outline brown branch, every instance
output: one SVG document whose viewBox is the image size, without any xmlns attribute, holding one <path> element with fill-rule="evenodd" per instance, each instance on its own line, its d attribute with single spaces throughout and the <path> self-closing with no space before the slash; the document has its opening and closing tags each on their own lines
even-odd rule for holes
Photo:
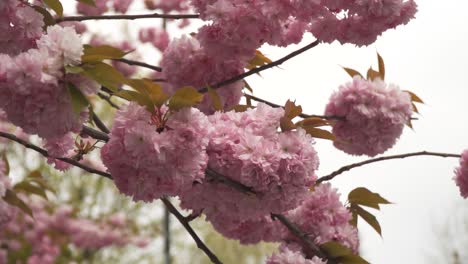
<svg viewBox="0 0 468 264">
<path fill-rule="evenodd" d="M 165 14 L 153 13 L 151 14 L 129 15 L 107 15 L 85 16 L 72 16 L 57 18 L 56 21 L 58 23 L 66 21 L 76 21 L 97 20 L 129 20 L 142 19 L 155 18 L 178 19 L 195 19 L 199 18 L 199 14 Z"/>
<path fill-rule="evenodd" d="M 329 260 L 328 261 L 327 264 L 332 264 L 337 263 L 334 261 L 324 252 L 316 245 L 310 240 L 309 236 L 302 231 L 293 223 L 288 220 L 284 215 L 280 214 L 271 214 L 272 218 L 275 218 L 279 220 L 283 225 L 287 227 L 289 231 L 302 240 L 306 245 L 315 255 L 325 261 Z"/>
<path fill-rule="evenodd" d="M 112 60 L 117 61 L 130 65 L 138 66 L 150 69 L 155 71 L 160 72 L 162 71 L 162 68 L 158 66 L 151 65 L 143 62 L 137 61 L 121 58 L 119 59 L 114 59 Z"/>
<path fill-rule="evenodd" d="M 109 134 L 110 132 L 106 125 L 103 122 L 96 114 L 96 113 L 93 112 L 91 113 L 93 121 L 98 128 L 104 133 Z"/>
<path fill-rule="evenodd" d="M 192 228 L 189 223 L 186 219 L 172 204 L 168 199 L 163 197 L 161 200 L 165 205 L 168 210 L 174 215 L 187 231 L 195 241 L 197 245 L 197 247 L 201 250 L 208 256 L 212 263 L 218 264 L 222 264 L 222 263 L 217 257 L 203 242 L 198 236 Z"/>
<path fill-rule="evenodd" d="M 108 142 L 109 140 L 109 136 L 105 133 L 83 125 L 81 133 L 89 136 L 95 139 L 105 141 L 103 142 Z"/>
<path fill-rule="evenodd" d="M 266 100 L 252 95 L 246 94 L 244 92 L 243 96 L 247 98 L 258 102 L 264 103 L 272 107 L 277 108 L 284 108 L 283 106 L 276 104 Z M 315 115 L 311 115 L 303 113 L 302 112 L 299 116 L 303 118 L 310 118 L 315 117 L 324 119 L 329 120 L 343 120 L 344 118 L 340 116 L 335 116 Z"/>
<path fill-rule="evenodd" d="M 46 150 L 39 147 L 24 140 L 19 138 L 14 135 L 0 131 L 0 137 L 6 138 L 16 142 L 20 144 L 29 149 L 31 149 L 37 152 L 43 156 L 48 158 L 49 157 L 59 160 L 80 168 L 90 173 L 97 174 L 101 176 L 105 177 L 112 180 L 112 176 L 108 173 L 89 167 L 75 160 L 68 158 L 58 157 L 54 157 L 50 156 Z"/>
<path fill-rule="evenodd" d="M 255 195 L 255 193 L 251 188 L 233 180 L 215 171 L 208 167 L 206 168 L 205 174 L 208 178 L 224 184 L 242 192 L 249 195 Z"/>
<path fill-rule="evenodd" d="M 118 105 L 111 101 L 111 96 L 105 94 L 101 92 L 98 92 L 97 94 L 100 98 L 104 100 L 112 107 L 116 109 L 120 109 L 120 107 Z"/>
<path fill-rule="evenodd" d="M 409 157 L 418 156 L 436 156 L 446 158 L 448 157 L 459 158 L 462 156 L 457 154 L 443 153 L 423 151 L 418 152 L 408 153 L 396 155 L 386 156 L 370 159 L 356 163 L 344 166 L 328 175 L 318 179 L 316 183 L 319 184 L 322 182 L 331 180 L 335 177 L 341 174 L 354 168 L 358 167 L 372 163 L 386 160 L 397 159 L 401 159 Z"/>
<path fill-rule="evenodd" d="M 243 79 L 247 77 L 261 72 L 265 70 L 273 67 L 278 66 L 290 59 L 318 45 L 321 42 L 318 40 L 315 41 L 277 60 L 270 63 L 253 69 L 231 78 L 220 82 L 216 84 L 210 85 L 211 88 L 216 89 L 222 87 L 222 86 L 230 84 Z M 205 87 L 198 91 L 204 93 L 208 92 L 208 87 Z"/>
</svg>

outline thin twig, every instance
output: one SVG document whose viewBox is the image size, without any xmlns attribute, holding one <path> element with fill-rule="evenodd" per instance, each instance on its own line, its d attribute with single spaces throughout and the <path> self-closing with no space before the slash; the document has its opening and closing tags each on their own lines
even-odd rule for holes
<svg viewBox="0 0 468 264">
<path fill-rule="evenodd" d="M 258 102 L 264 103 L 272 107 L 277 108 L 284 108 L 283 106 L 276 104 L 266 100 L 252 95 L 247 94 L 243 93 L 244 97 L 245 97 Z M 343 120 L 343 117 L 339 116 L 335 116 L 315 115 L 311 115 L 303 113 L 302 112 L 299 116 L 303 118 L 311 118 L 315 117 L 328 120 Z"/>
<path fill-rule="evenodd" d="M 296 236 L 301 239 L 301 241 L 305 243 L 308 248 L 314 253 L 314 255 L 320 258 L 325 261 L 329 261 L 326 263 L 330 264 L 337 263 L 334 261 L 324 252 L 316 245 L 311 241 L 308 235 L 303 232 L 293 223 L 288 220 L 284 215 L 280 214 L 271 214 L 272 217 L 278 219 L 284 226 L 288 228 L 288 230 Z"/>
<path fill-rule="evenodd" d="M 141 19 L 156 18 L 179 19 L 195 19 L 199 18 L 199 14 L 165 14 L 153 13 L 151 14 L 129 15 L 107 15 L 85 16 L 72 16 L 57 18 L 56 21 L 58 23 L 66 21 L 76 21 L 97 20 L 130 20 Z"/>
<path fill-rule="evenodd" d="M 119 59 L 114 59 L 112 60 L 117 61 L 130 65 L 138 66 L 150 69 L 155 71 L 160 72 L 162 71 L 162 68 L 158 66 L 151 65 L 143 62 L 137 61 L 121 58 Z"/>
<path fill-rule="evenodd" d="M 166 207 L 164 211 L 164 254 L 165 264 L 171 264 L 171 240 L 170 221 L 170 213 L 167 207 Z"/>
<path fill-rule="evenodd" d="M 210 85 L 211 88 L 216 89 L 222 87 L 222 86 L 230 84 L 243 79 L 251 75 L 253 75 L 261 72 L 265 70 L 273 67 L 278 66 L 290 59 L 318 45 L 321 42 L 318 40 L 315 41 L 277 60 L 270 63 L 253 69 L 231 78 L 220 82 L 216 84 Z M 208 87 L 205 87 L 198 91 L 204 93 L 208 92 Z"/>
<path fill-rule="evenodd" d="M 92 116 L 93 121 L 100 130 L 105 133 L 108 134 L 110 133 L 109 129 L 107 127 L 99 117 L 93 111 Z"/>
<path fill-rule="evenodd" d="M 120 109 L 120 107 L 113 102 L 111 100 L 111 96 L 105 94 L 101 92 L 98 92 L 97 94 L 100 98 L 104 100 L 112 107 L 116 109 Z"/>
<path fill-rule="evenodd" d="M 381 161 L 395 159 L 399 159 L 416 156 L 436 156 L 445 158 L 450 157 L 456 158 L 460 158 L 462 156 L 457 154 L 443 153 L 435 152 L 421 151 L 419 152 L 415 152 L 396 155 L 386 156 L 370 159 L 356 163 L 344 166 L 328 175 L 324 176 L 317 180 L 316 184 L 320 184 L 322 182 L 331 180 L 335 177 L 341 174 L 354 168 L 362 166 L 368 164 Z"/>
<path fill-rule="evenodd" d="M 186 220 L 184 216 L 176 209 L 168 199 L 163 197 L 162 199 L 161 197 L 162 202 L 164 203 L 166 207 L 178 220 L 184 227 L 191 236 L 195 241 L 197 245 L 197 247 L 201 250 L 208 256 L 212 263 L 218 264 L 222 264 L 222 263 L 217 257 L 203 242 L 198 236 L 187 221 Z"/>
<path fill-rule="evenodd" d="M 210 168 L 206 168 L 205 175 L 209 178 L 215 180 L 233 188 L 242 192 L 249 195 L 255 195 L 255 193 L 251 188 L 233 180 L 215 171 Z"/>
<path fill-rule="evenodd" d="M 101 140 L 105 142 L 108 142 L 109 140 L 109 136 L 105 133 L 83 125 L 81 133 L 89 136 L 95 139 Z"/>
<path fill-rule="evenodd" d="M 16 142 L 20 144 L 29 149 L 31 149 L 39 153 L 43 156 L 48 158 L 49 157 L 54 158 L 80 168 L 90 173 L 97 174 L 101 176 L 105 177 L 112 180 L 112 176 L 108 173 L 89 167 L 75 160 L 69 158 L 55 157 L 51 157 L 46 150 L 39 147 L 24 140 L 19 138 L 12 134 L 7 133 L 0 131 L 0 137 L 6 138 Z"/>
</svg>

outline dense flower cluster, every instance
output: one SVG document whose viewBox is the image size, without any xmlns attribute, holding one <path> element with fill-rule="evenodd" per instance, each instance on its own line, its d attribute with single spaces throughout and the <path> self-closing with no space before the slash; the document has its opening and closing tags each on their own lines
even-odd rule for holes
<svg viewBox="0 0 468 264">
<path fill-rule="evenodd" d="M 280 213 L 294 208 L 299 205 L 309 192 L 309 188 L 316 180 L 315 170 L 318 166 L 318 158 L 313 146 L 313 139 L 301 129 L 282 133 L 278 132 L 279 120 L 285 113 L 280 107 L 276 109 L 260 103 L 255 109 L 240 113 L 231 112 L 223 113 L 218 112 L 209 117 L 213 130 L 209 136 L 211 140 L 207 148 L 209 159 L 208 165 L 210 169 L 234 181 L 251 188 L 255 195 L 245 194 L 221 182 L 217 179 L 207 179 L 201 184 L 196 185 L 188 192 L 181 196 L 182 206 L 197 211 L 201 210 L 220 232 L 230 237 L 251 243 L 270 239 L 257 236 L 261 234 L 272 236 L 267 230 L 258 230 L 258 234 L 250 232 L 235 232 L 236 229 L 253 229 L 253 225 L 259 226 L 272 220 L 267 218 L 270 213 Z M 242 237 L 244 234 L 251 237 Z"/>
<path fill-rule="evenodd" d="M 206 147 L 208 143 L 207 137 L 210 125 L 206 116 L 194 108 L 186 108 L 174 113 L 170 113 L 168 120 L 163 127 L 159 126 L 163 121 L 162 117 L 169 113 L 164 110 L 157 110 L 154 116 L 144 108 L 134 103 L 131 103 L 117 113 L 110 136 L 110 140 L 102 149 L 102 160 L 112 174 L 115 183 L 121 192 L 132 197 L 136 200 L 151 201 L 165 195 L 177 195 L 191 187 L 194 182 L 203 179 L 208 157 L 206 153 Z"/>
<path fill-rule="evenodd" d="M 338 91 L 332 94 L 326 108 L 325 115 L 336 116 L 343 119 L 338 119 L 333 125 L 333 134 L 338 138 L 334 143 L 335 147 L 349 154 L 374 156 L 382 153 L 392 147 L 400 136 L 405 125 L 410 120 L 412 112 L 412 106 L 410 96 L 408 93 L 402 91 L 396 86 L 392 84 L 388 85 L 379 79 L 372 81 L 365 80 L 360 77 L 354 77 L 353 81 L 340 87 Z"/>
<path fill-rule="evenodd" d="M 325 264 L 325 262 L 321 260 L 321 259 L 317 257 L 313 257 L 312 259 L 306 259 L 306 258 L 301 252 L 297 251 L 290 250 L 289 248 L 283 247 L 280 252 L 274 254 L 267 259 L 266 264 Z"/>
<path fill-rule="evenodd" d="M 315 244 L 320 245 L 330 241 L 336 241 L 351 249 L 356 253 L 358 250 L 359 242 L 357 229 L 349 223 L 352 217 L 350 212 L 346 209 L 340 201 L 338 191 L 332 188 L 330 184 L 317 185 L 314 190 L 299 207 L 287 213 L 287 217 L 299 227 L 304 232 L 314 239 Z M 287 241 L 295 241 L 300 244 L 302 241 L 292 234 L 287 235 Z"/>
<path fill-rule="evenodd" d="M 140 29 L 139 34 L 139 40 L 143 43 L 150 43 L 156 48 L 160 51 L 163 52 L 167 47 L 169 45 L 170 39 L 168 32 L 166 30 L 154 27 L 149 27 L 151 28 L 144 28 Z"/>
<path fill-rule="evenodd" d="M 17 211 L 15 219 L 8 222 L 2 229 L 0 236 L 0 242 L 3 246 L 0 250 L 0 263 L 6 263 L 9 254 L 15 254 L 19 252 L 24 252 L 21 254 L 28 254 L 28 263 L 46 264 L 51 263 L 56 263 L 56 259 L 61 253 L 61 249 L 64 243 L 70 243 L 79 249 L 98 250 L 102 248 L 113 246 L 122 247 L 131 244 L 144 247 L 148 244 L 147 238 L 135 236 L 126 228 L 127 222 L 125 219 L 119 219 L 119 221 L 115 221 L 115 215 L 100 221 L 95 221 L 83 218 L 79 218 L 75 216 L 72 208 L 65 206 L 56 208 L 52 208 L 42 200 L 34 199 L 34 197 L 23 198 L 28 200 L 28 205 L 32 210 L 34 215 L 34 219 L 15 209 Z M 31 247 L 30 253 L 26 250 Z"/>
<path fill-rule="evenodd" d="M 106 12 L 111 8 L 116 12 L 125 13 L 127 12 L 130 6 L 133 2 L 135 0 L 95 0 L 94 2 L 94 6 L 92 5 L 86 4 L 82 2 L 78 2 L 76 8 L 78 13 L 85 15 L 100 15 Z"/>
<path fill-rule="evenodd" d="M 79 115 L 73 111 L 68 85 L 73 84 L 85 94 L 95 93 L 98 88 L 97 84 L 86 79 L 72 74 L 64 74 L 64 67 L 68 65 L 77 65 L 83 52 L 80 38 L 72 28 L 66 27 L 54 26 L 48 28 L 47 33 L 37 40 L 37 49 L 31 49 L 14 56 L 0 54 L 0 108 L 4 109 L 10 122 L 22 128 L 26 133 L 39 135 L 44 138 L 50 138 L 59 137 L 71 131 L 77 132 L 81 129 L 81 125 L 88 115 L 85 108 Z M 54 117 L 54 122 L 50 122 L 50 117 Z"/>
<path fill-rule="evenodd" d="M 455 175 L 454 179 L 458 187 L 459 187 L 461 196 L 465 198 L 468 198 L 468 150 L 466 150 L 461 154 L 462 156 L 460 159 L 460 165 L 455 171 Z"/>
<path fill-rule="evenodd" d="M 16 0 L 2 0 L 0 3 L 0 32 L 2 32 L 0 38 L 0 53 L 11 55 L 16 55 L 21 52 L 25 51 L 36 46 L 35 40 L 39 38 L 42 34 L 42 28 L 44 25 L 43 16 L 30 7 L 26 3 Z"/>
<path fill-rule="evenodd" d="M 170 85 L 164 85 L 167 92 L 172 93 L 179 88 L 186 86 L 192 86 L 196 88 L 202 88 L 243 73 L 244 63 L 236 59 L 226 60 L 220 60 L 219 58 L 208 55 L 206 49 L 204 49 L 196 39 L 184 36 L 180 38 L 173 40 L 165 50 L 161 64 L 164 76 Z M 238 104 L 242 95 L 243 81 L 239 81 L 225 86 L 217 90 L 221 103 L 225 109 Z M 214 113 L 213 105 L 209 96 L 205 96 L 204 101 L 198 106 L 200 110 L 206 113 Z"/>
</svg>

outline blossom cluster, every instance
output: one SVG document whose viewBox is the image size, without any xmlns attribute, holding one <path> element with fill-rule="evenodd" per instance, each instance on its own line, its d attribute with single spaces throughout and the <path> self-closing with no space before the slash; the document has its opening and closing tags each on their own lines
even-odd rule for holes
<svg viewBox="0 0 468 264">
<path fill-rule="evenodd" d="M 112 8 L 116 12 L 122 13 L 126 13 L 131 5 L 135 0 L 95 0 L 93 5 L 86 4 L 82 2 L 78 2 L 76 8 L 78 13 L 85 15 L 100 15 L 108 11 Z"/>
<path fill-rule="evenodd" d="M 42 36 L 42 28 L 44 25 L 43 16 L 25 3 L 17 0 L 2 0 L 0 3 L 0 32 L 2 32 L 0 39 L 0 54 L 16 55 L 19 53 L 35 47 L 35 41 Z"/>
<path fill-rule="evenodd" d="M 455 173 L 454 179 L 456 183 L 456 184 L 459 188 L 461 196 L 464 198 L 468 198 L 468 150 L 464 150 L 462 154 L 461 153 L 460 163 L 459 167 L 456 168 Z"/>
<path fill-rule="evenodd" d="M 326 263 L 319 258 L 315 256 L 311 259 L 307 259 L 304 255 L 304 254 L 298 251 L 293 251 L 286 247 L 283 247 L 279 253 L 276 253 L 271 256 L 267 259 L 266 264 L 324 264 Z"/>
<path fill-rule="evenodd" d="M 0 107 L 6 112 L 9 121 L 22 128 L 26 133 L 39 135 L 44 138 L 51 138 L 60 137 L 71 131 L 76 132 L 81 131 L 81 125 L 87 116 L 87 110 L 77 113 L 73 111 L 68 85 L 73 84 L 84 94 L 94 93 L 99 88 L 96 83 L 77 75 L 64 73 L 64 67 L 70 65 L 76 65 L 80 62 L 83 49 L 80 38 L 73 29 L 68 27 L 52 26 L 47 29 L 47 33 L 36 41 L 37 48 L 26 51 L 14 56 L 0 54 Z M 50 122 L 50 117 L 54 117 L 54 122 Z"/>
<path fill-rule="evenodd" d="M 338 91 L 333 93 L 326 107 L 325 114 L 331 116 L 335 116 L 338 118 L 333 125 L 333 133 L 337 138 L 334 143 L 335 147 L 349 154 L 374 156 L 382 153 L 392 147 L 400 136 L 404 127 L 410 120 L 412 112 L 412 105 L 410 95 L 406 92 L 400 90 L 396 85 L 390 84 L 388 85 L 378 78 L 372 81 L 356 76 L 353 81 L 341 86 Z"/>
<path fill-rule="evenodd" d="M 144 108 L 134 103 L 131 103 L 118 112 L 110 135 L 110 140 L 102 149 L 102 160 L 112 174 L 114 182 L 121 192 L 130 196 L 135 200 L 151 201 L 166 195 L 177 195 L 192 187 L 193 183 L 203 178 L 208 158 L 206 151 L 208 140 L 209 125 L 207 117 L 198 110 L 193 108 L 185 108 L 170 115 L 166 122 L 164 117 L 168 115 L 167 109 L 159 109 L 153 115 Z"/>
<path fill-rule="evenodd" d="M 77 217 L 71 207 L 63 206 L 57 208 L 53 208 L 43 200 L 22 196 L 23 198 L 28 200 L 28 205 L 33 210 L 34 219 L 26 215 L 15 208 L 16 213 L 14 218 L 3 226 L 0 235 L 0 242 L 3 246 L 0 250 L 0 263 L 6 263 L 9 254 L 15 254 L 23 252 L 22 254 L 27 254 L 27 263 L 36 264 L 41 264 L 56 263 L 56 259 L 60 256 L 62 247 L 64 243 L 74 245 L 77 249 L 86 250 L 97 250 L 111 246 L 122 247 L 132 244 L 142 247 L 146 246 L 149 241 L 145 238 L 134 235 L 126 228 L 127 220 L 118 215 L 112 215 L 100 221 Z M 32 252 L 26 252 L 29 247 Z"/>
</svg>

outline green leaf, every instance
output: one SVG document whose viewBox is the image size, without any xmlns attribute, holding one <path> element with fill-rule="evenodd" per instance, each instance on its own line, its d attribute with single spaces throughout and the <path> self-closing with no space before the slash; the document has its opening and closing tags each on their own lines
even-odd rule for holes
<svg viewBox="0 0 468 264">
<path fill-rule="evenodd" d="M 391 202 L 387 201 L 385 198 L 381 197 L 378 193 L 374 193 L 367 189 L 363 187 L 359 187 L 350 192 L 348 196 L 348 201 L 351 203 L 357 204 L 370 207 L 377 209 L 381 209 L 380 208 L 379 204 L 391 204 Z"/>
<path fill-rule="evenodd" d="M 66 73 L 75 74 L 83 73 L 84 71 L 85 70 L 81 67 L 77 66 L 66 65 L 65 68 Z"/>
<path fill-rule="evenodd" d="M 40 13 L 43 17 L 44 24 L 45 24 L 44 28 L 45 30 L 48 26 L 56 24 L 55 20 L 51 14 L 45 9 L 39 6 L 33 6 L 33 8 L 36 12 Z"/>
<path fill-rule="evenodd" d="M 378 61 L 379 74 L 381 79 L 384 80 L 385 78 L 385 65 L 383 59 L 380 55 L 381 54 L 377 53 Z"/>
<path fill-rule="evenodd" d="M 223 105 L 222 105 L 220 97 L 216 91 L 209 86 L 207 86 L 208 88 L 208 94 L 211 100 L 213 106 L 216 111 L 223 111 Z"/>
<path fill-rule="evenodd" d="M 71 101 L 73 110 L 75 114 L 80 115 L 80 114 L 84 108 L 88 107 L 90 104 L 88 100 L 84 94 L 77 87 L 70 83 L 68 85 L 68 90 L 70 94 Z"/>
<path fill-rule="evenodd" d="M 351 68 L 343 67 L 342 67 L 351 77 L 358 76 L 360 76 L 363 80 L 364 78 L 362 75 L 362 74 L 355 70 Z"/>
<path fill-rule="evenodd" d="M 34 185 L 31 181 L 22 181 L 14 186 L 13 189 L 14 191 L 19 192 L 23 192 L 29 194 L 35 194 L 42 197 L 47 200 L 47 196 L 44 190 L 38 186 Z"/>
<path fill-rule="evenodd" d="M 319 138 L 328 140 L 335 141 L 336 139 L 335 135 L 334 135 L 330 132 L 329 131 L 313 127 L 308 126 L 304 126 L 303 129 L 314 138 Z"/>
<path fill-rule="evenodd" d="M 333 241 L 320 245 L 320 247 L 327 255 L 328 256 L 332 258 L 336 258 L 351 255 L 353 255 L 352 250 L 337 242 Z"/>
<path fill-rule="evenodd" d="M 7 189 L 4 198 L 3 196 L 3 200 L 9 204 L 18 208 L 24 212 L 32 217 L 33 217 L 33 214 L 31 209 L 12 191 L 13 190 Z"/>
<path fill-rule="evenodd" d="M 349 256 L 344 256 L 337 259 L 338 262 L 342 264 L 370 264 L 369 262 L 364 259 L 360 256 L 356 255 L 347 255 Z"/>
<path fill-rule="evenodd" d="M 94 0 L 77 0 L 77 1 L 91 6 L 96 7 L 96 5 Z"/>
<path fill-rule="evenodd" d="M 5 171 L 1 173 L 4 173 L 4 175 L 8 176 L 10 172 L 10 166 L 7 158 L 6 153 L 3 153 L 1 157 L 5 165 Z"/>
<path fill-rule="evenodd" d="M 357 205 L 352 205 L 351 208 L 351 210 L 355 212 L 365 221 L 381 236 L 382 236 L 381 232 L 381 227 L 376 217 L 372 214 L 361 207 Z"/>
<path fill-rule="evenodd" d="M 122 98 L 127 100 L 136 102 L 140 105 L 146 107 L 149 112 L 153 113 L 154 111 L 154 105 L 149 97 L 142 94 L 138 92 L 129 90 L 121 90 L 114 94 L 115 95 Z"/>
<path fill-rule="evenodd" d="M 94 80 L 103 86 L 109 89 L 114 92 L 117 92 L 120 88 L 121 85 L 129 83 L 128 82 L 127 78 L 124 77 L 122 73 L 121 73 L 113 67 L 105 63 L 100 62 L 96 63 L 90 64 L 85 64 L 83 67 L 85 75 L 90 78 Z"/>
<path fill-rule="evenodd" d="M 177 111 L 185 107 L 190 107 L 195 105 L 199 103 L 203 100 L 203 94 L 199 93 L 195 88 L 189 86 L 185 86 L 177 90 L 170 100 L 169 103 L 169 108 L 172 110 Z"/>
<path fill-rule="evenodd" d="M 124 57 L 127 53 L 117 48 L 108 45 L 94 46 L 85 45 L 84 48 L 84 53 L 82 57 L 82 62 L 86 63 L 87 62 L 98 62 L 107 59 L 119 59 Z"/>
<path fill-rule="evenodd" d="M 55 11 L 56 14 L 60 17 L 64 16 L 63 15 L 63 7 L 60 1 L 58 0 L 43 0 L 44 3 L 50 8 Z"/>
<path fill-rule="evenodd" d="M 160 107 L 171 97 L 165 93 L 160 85 L 148 79 L 133 79 L 129 81 L 128 85 L 129 85 L 140 93 L 144 96 L 147 96 L 152 104 L 158 107 Z"/>
</svg>

